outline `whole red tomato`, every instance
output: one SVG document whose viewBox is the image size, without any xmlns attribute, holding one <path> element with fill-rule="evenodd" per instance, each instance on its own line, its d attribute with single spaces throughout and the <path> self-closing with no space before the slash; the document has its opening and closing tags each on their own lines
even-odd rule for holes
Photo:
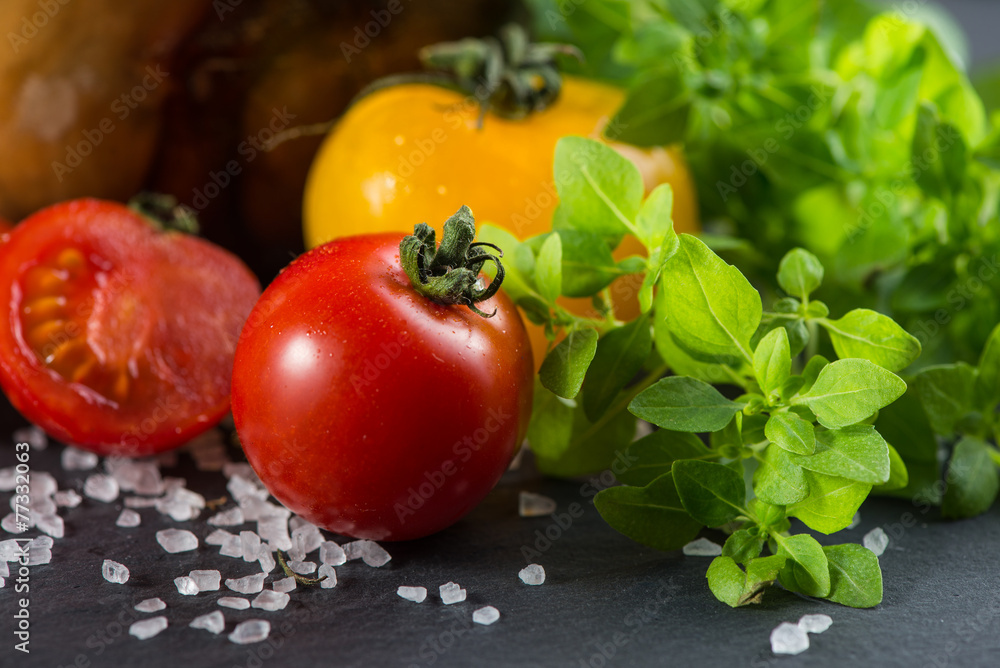
<svg viewBox="0 0 1000 668">
<path fill-rule="evenodd" d="M 181 232 L 158 230 L 155 223 L 122 204 L 86 198 L 52 206 L 29 217 L 14 228 L 0 247 L 0 303 L 6 311 L 0 329 L 0 384 L 14 407 L 51 435 L 102 454 L 147 455 L 182 444 L 219 421 L 228 412 L 232 361 L 240 328 L 260 293 L 258 280 L 235 256 L 208 242 Z"/>
<path fill-rule="evenodd" d="M 456 304 L 440 304 L 418 292 L 401 263 L 401 233 L 387 233 L 344 238 L 319 247 L 294 260 L 265 291 L 246 324 L 237 347 L 233 380 L 233 416 L 247 459 L 273 495 L 294 512 L 317 525 L 340 534 L 378 540 L 404 540 L 428 535 L 454 523 L 481 501 L 504 473 L 524 434 L 531 409 L 533 369 L 529 339 L 514 305 L 502 292 L 472 305 L 479 311 L 496 311 L 492 318 L 477 314 L 460 295 Z M 476 279 L 483 264 L 470 234 L 460 245 L 474 259 L 465 277 Z M 431 253 L 411 255 L 429 274 L 438 273 Z M 471 286 L 481 296 L 494 291 Z M 472 219 L 464 208 L 455 217 Z M 444 248 L 451 243 L 446 225 Z"/>
</svg>

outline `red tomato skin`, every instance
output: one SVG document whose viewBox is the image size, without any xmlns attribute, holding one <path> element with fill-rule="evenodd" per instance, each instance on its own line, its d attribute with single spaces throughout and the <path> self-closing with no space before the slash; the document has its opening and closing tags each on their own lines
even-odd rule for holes
<svg viewBox="0 0 1000 668">
<path fill-rule="evenodd" d="M 376 540 L 404 540 L 422 537 L 448 527 L 476 506 L 499 481 L 523 438 L 531 410 L 533 370 L 530 343 L 514 304 L 502 293 L 478 305 L 485 312 L 498 311 L 488 320 L 464 306 L 440 306 L 415 292 L 399 263 L 399 233 L 347 237 L 316 248 L 294 261 L 267 287 L 241 334 L 235 358 L 232 404 L 235 424 L 249 462 L 273 495 L 291 510 L 317 525 L 343 535 Z"/>
<path fill-rule="evenodd" d="M 103 455 L 146 456 L 177 447 L 218 423 L 229 410 L 232 358 L 240 328 L 260 293 L 259 281 L 237 257 L 203 239 L 176 232 L 160 232 L 132 210 L 120 203 L 91 199 L 81 199 L 54 205 L 34 214 L 15 227 L 0 246 L 0 307 L 7 312 L 0 333 L 0 384 L 14 408 L 53 437 Z M 133 378 L 129 402 L 118 403 L 78 383 L 71 382 L 43 364 L 27 342 L 28 335 L 21 323 L 22 304 L 33 297 L 24 289 L 25 276 L 46 254 L 62 248 L 74 249 L 107 269 L 102 273 L 107 290 L 94 289 L 99 301 L 70 311 L 81 331 L 108 351 L 119 353 L 121 347 L 135 344 L 115 310 L 124 294 L 133 310 L 143 313 L 126 324 L 145 333 L 148 345 L 137 349 L 131 359 L 139 374 Z"/>
</svg>

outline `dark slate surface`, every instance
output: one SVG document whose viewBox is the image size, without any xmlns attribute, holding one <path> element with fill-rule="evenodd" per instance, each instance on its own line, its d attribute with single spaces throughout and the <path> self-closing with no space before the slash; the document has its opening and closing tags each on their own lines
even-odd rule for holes
<svg viewBox="0 0 1000 668">
<path fill-rule="evenodd" d="M 338 568 L 340 582 L 334 590 L 297 589 L 285 611 L 229 610 L 214 604 L 226 591 L 180 596 L 171 581 L 195 568 L 219 568 L 227 578 L 256 572 L 256 565 L 217 555 L 218 548 L 202 544 L 195 553 L 169 555 L 155 543 L 155 531 L 172 526 L 189 528 L 202 539 L 212 530 L 205 518 L 179 523 L 143 508 L 143 526 L 124 530 L 113 525 L 123 503 L 106 504 L 87 499 L 76 509 L 65 511 L 66 537 L 55 542 L 52 563 L 30 569 L 31 655 L 14 652 L 14 583 L 0 590 L 0 665 L 81 666 L 570 666 L 574 667 L 693 665 L 724 666 L 1000 666 L 1000 524 L 996 510 L 973 520 L 948 523 L 904 500 L 872 499 L 863 508 L 861 525 L 838 536 L 838 542 L 859 541 L 869 529 L 882 525 L 893 539 L 882 560 L 886 600 L 874 610 L 854 610 L 773 590 L 758 607 L 733 610 L 713 599 L 703 577 L 710 559 L 658 552 L 636 544 L 608 529 L 591 505 L 592 484 L 541 480 L 527 462 L 520 472 L 510 473 L 480 507 L 450 530 L 420 541 L 386 545 L 394 559 L 378 570 L 355 561 Z M 777 624 L 819 611 L 831 615 L 834 625 L 799 657 L 775 657 L 769 650 L 769 633 Z M 217 608 L 225 613 L 228 633 L 239 621 L 260 617 L 273 622 L 270 640 L 246 647 L 186 626 L 194 617 Z M 170 628 L 151 640 L 140 641 L 127 635 L 127 623 L 151 615 L 134 612 L 132 605 L 154 595 L 166 601 Z M 516 512 L 519 489 L 535 490 L 558 500 L 560 514 L 578 508 L 578 517 L 560 527 L 553 517 L 521 519 Z M 225 494 L 223 475 L 197 471 L 186 454 L 178 466 L 163 473 L 188 478 L 188 486 L 211 499 Z M 60 471 L 58 444 L 31 455 L 32 469 L 53 471 L 63 487 L 81 489 L 85 474 Z M 547 582 L 539 587 L 524 586 L 516 575 L 526 563 L 524 546 L 539 550 L 531 559 L 546 566 Z M 451 579 L 469 590 L 467 602 L 445 607 L 436 596 L 437 586 Z M 126 564 L 132 572 L 127 585 L 104 582 L 100 567 L 106 557 Z M 489 628 L 471 624 L 472 610 L 489 603 L 501 611 L 501 620 Z M 426 586 L 432 594 L 420 605 L 400 599 L 394 592 L 402 584 Z M 13 464 L 13 448 L 2 448 L 0 466 Z M 538 540 L 548 531 L 553 540 Z"/>
</svg>

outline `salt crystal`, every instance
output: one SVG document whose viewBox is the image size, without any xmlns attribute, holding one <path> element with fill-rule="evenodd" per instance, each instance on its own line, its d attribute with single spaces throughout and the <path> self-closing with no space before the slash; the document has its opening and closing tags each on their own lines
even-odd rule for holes
<svg viewBox="0 0 1000 668">
<path fill-rule="evenodd" d="M 71 446 L 67 446 L 63 451 L 61 455 L 61 463 L 63 468 L 68 471 L 91 470 L 97 466 L 99 459 L 97 455 L 93 453 L 81 450 Z"/>
<path fill-rule="evenodd" d="M 825 614 L 809 614 L 801 617 L 797 624 L 800 628 L 808 633 L 818 634 L 824 632 L 832 625 L 833 621 L 831 617 Z"/>
<path fill-rule="evenodd" d="M 465 601 L 467 596 L 467 591 L 454 582 L 449 582 L 439 587 L 439 594 L 444 604 L 449 605 L 460 602 Z"/>
<path fill-rule="evenodd" d="M 261 519 L 257 521 L 257 532 L 261 539 L 269 544 L 272 548 L 283 550 L 288 550 L 293 546 L 288 531 L 288 523 L 286 517 L 276 516 L 272 516 Z"/>
<path fill-rule="evenodd" d="M 63 538 L 65 527 L 63 518 L 54 513 L 46 514 L 36 515 L 34 519 L 34 523 L 37 528 L 52 537 L 57 538 Z"/>
<path fill-rule="evenodd" d="M 861 521 L 861 517 L 860 512 L 856 512 L 853 517 L 852 522 L 848 525 L 847 529 L 853 529 L 859 525 Z"/>
<path fill-rule="evenodd" d="M 122 564 L 105 558 L 102 567 L 102 574 L 105 580 L 112 583 L 123 584 L 127 582 L 129 578 L 129 569 Z"/>
<path fill-rule="evenodd" d="M 82 497 L 75 490 L 69 489 L 67 490 L 57 491 L 54 496 L 54 500 L 57 506 L 72 508 L 77 507 L 82 501 Z"/>
<path fill-rule="evenodd" d="M 265 488 L 239 475 L 233 475 L 227 484 L 227 489 L 232 497 L 241 503 L 247 500 L 252 499 L 265 500 L 268 496 L 268 492 Z"/>
<path fill-rule="evenodd" d="M 228 479 L 237 476 L 242 478 L 246 481 L 257 483 L 259 479 L 249 464 L 244 462 L 227 462 L 222 469 L 224 476 Z"/>
<path fill-rule="evenodd" d="M 174 579 L 174 583 L 179 593 L 183 595 L 195 595 L 199 593 L 199 588 L 194 579 L 188 576 L 181 576 Z"/>
<path fill-rule="evenodd" d="M 392 560 L 390 554 L 375 542 L 370 540 L 359 540 L 347 543 L 343 547 L 347 560 L 351 560 L 360 558 L 368 565 L 374 567 L 380 567 Z"/>
<path fill-rule="evenodd" d="M 184 488 L 186 485 L 186 479 L 178 477 L 172 477 L 168 476 L 163 478 L 163 489 L 164 493 L 168 493 L 173 490 Z"/>
<path fill-rule="evenodd" d="M 16 534 L 24 533 L 32 526 L 31 517 L 31 513 L 22 516 L 20 522 L 17 515 L 13 512 L 4 516 L 0 523 L 0 528 L 9 533 Z"/>
<path fill-rule="evenodd" d="M 334 566 L 341 565 L 347 562 L 347 558 L 343 548 L 335 542 L 331 541 L 326 541 L 320 545 L 319 552 L 319 559 L 322 564 L 328 564 Z"/>
<path fill-rule="evenodd" d="M 191 520 L 196 518 L 200 513 L 199 509 L 181 501 L 174 499 L 158 499 L 155 506 L 160 513 L 168 516 L 175 521 L 182 522 Z"/>
<path fill-rule="evenodd" d="M 47 564 L 51 562 L 52 556 L 51 550 L 49 548 L 45 548 L 32 546 L 29 550 L 29 557 L 27 563 L 28 567 Z"/>
<path fill-rule="evenodd" d="M 38 451 L 45 450 L 48 446 L 48 438 L 44 431 L 36 425 L 30 425 L 30 426 L 17 429 L 12 433 L 12 438 L 15 443 L 20 443 L 25 442 L 33 449 Z"/>
<path fill-rule="evenodd" d="M 251 604 L 253 608 L 271 611 L 275 611 L 283 609 L 287 606 L 290 598 L 288 593 L 278 592 L 271 590 L 264 590 L 253 599 Z"/>
<path fill-rule="evenodd" d="M 221 544 L 219 554 L 223 556 L 237 558 L 243 558 L 243 544 L 240 537 L 235 535 L 231 535 L 225 538 L 223 543 Z"/>
<path fill-rule="evenodd" d="M 217 604 L 221 606 L 239 610 L 249 609 L 250 603 L 247 599 L 239 597 L 223 597 L 217 600 Z"/>
<path fill-rule="evenodd" d="M 141 640 L 152 638 L 167 628 L 168 622 L 166 616 L 158 616 L 156 617 L 135 622 L 129 627 L 129 634 Z"/>
<path fill-rule="evenodd" d="M 540 585 L 544 583 L 545 579 L 545 572 L 543 566 L 536 564 L 531 564 L 522 569 L 519 573 L 519 577 L 526 585 Z"/>
<path fill-rule="evenodd" d="M 261 544 L 258 554 L 258 562 L 262 571 L 265 573 L 269 573 L 273 571 L 276 566 L 276 562 L 274 557 L 271 552 L 270 547 L 266 544 Z"/>
<path fill-rule="evenodd" d="M 519 495 L 519 515 L 522 517 L 534 517 L 550 515 L 556 511 L 557 505 L 555 501 L 548 497 L 530 492 L 525 491 L 521 491 Z"/>
<path fill-rule="evenodd" d="M 0 576 L 0 588 L 6 587 L 5 586 L 5 577 L 7 576 Z"/>
<path fill-rule="evenodd" d="M 871 551 L 877 556 L 881 556 L 885 551 L 890 540 L 882 528 L 876 527 L 863 536 L 863 546 Z"/>
<path fill-rule="evenodd" d="M 141 612 L 156 612 L 166 608 L 166 604 L 159 598 L 159 597 L 146 599 L 135 605 L 134 609 Z"/>
<path fill-rule="evenodd" d="M 4 541 L 0 541 L 0 560 L 5 562 L 18 561 L 29 548 L 29 544 L 20 542 L 16 539 L 9 539 Z"/>
<path fill-rule="evenodd" d="M 722 547 L 716 543 L 705 538 L 699 538 L 684 545 L 682 549 L 683 554 L 688 556 L 709 557 L 714 557 L 722 554 Z"/>
<path fill-rule="evenodd" d="M 101 474 L 93 474 L 86 479 L 84 487 L 84 495 L 93 499 L 107 503 L 113 502 L 119 495 L 119 484 L 115 479 L 107 475 Z"/>
<path fill-rule="evenodd" d="M 258 593 L 262 591 L 266 574 L 262 573 L 246 576 L 242 578 L 232 579 L 228 579 L 224 582 L 228 588 L 239 593 L 247 594 Z"/>
<path fill-rule="evenodd" d="M 268 636 L 270 632 L 270 623 L 263 620 L 249 620 L 239 624 L 229 636 L 229 640 L 237 644 L 249 644 L 259 642 L 265 640 Z"/>
<path fill-rule="evenodd" d="M 244 524 L 245 520 L 242 509 L 237 506 L 218 513 L 207 520 L 208 524 L 215 526 L 236 526 Z"/>
<path fill-rule="evenodd" d="M 141 522 L 141 517 L 139 513 L 134 510 L 126 508 L 122 510 L 116 522 L 117 527 L 132 528 L 140 526 Z"/>
<path fill-rule="evenodd" d="M 774 654 L 795 655 L 802 653 L 809 648 L 809 640 L 807 632 L 795 624 L 784 622 L 771 632 L 770 637 L 771 649 Z"/>
<path fill-rule="evenodd" d="M 225 627 L 225 620 L 221 611 L 216 611 L 196 617 L 188 626 L 198 629 L 203 629 L 217 635 L 223 631 Z"/>
<path fill-rule="evenodd" d="M 177 553 L 195 550 L 198 546 L 198 538 L 191 532 L 186 530 L 170 529 L 156 531 L 156 540 L 162 546 L 164 550 L 170 553 Z"/>
<path fill-rule="evenodd" d="M 14 467 L 7 467 L 0 470 L 0 492 L 9 492 L 14 490 L 17 485 L 16 479 L 18 474 L 16 472 Z"/>
<path fill-rule="evenodd" d="M 324 538 L 317 527 L 311 524 L 306 524 L 293 529 L 291 536 L 293 547 L 301 549 L 304 556 L 320 548 L 324 542 Z"/>
<path fill-rule="evenodd" d="M 315 562 L 307 561 L 292 561 L 286 562 L 289 569 L 298 574 L 303 575 L 307 575 L 313 573 L 317 570 L 317 566 Z"/>
<path fill-rule="evenodd" d="M 332 564 L 323 564 L 318 569 L 317 574 L 317 578 L 321 578 L 320 587 L 325 589 L 334 588 L 337 584 L 337 574 Z"/>
<path fill-rule="evenodd" d="M 0 560 L 0 577 L 4 578 L 8 577 L 10 573 L 9 570 L 8 562 L 4 560 Z"/>
<path fill-rule="evenodd" d="M 204 542 L 209 545 L 222 545 L 229 539 L 237 537 L 235 535 L 223 529 L 216 529 L 207 536 Z"/>
<path fill-rule="evenodd" d="M 221 583 L 221 573 L 217 570 L 191 570 L 189 576 L 195 583 L 200 591 L 216 591 L 220 589 Z"/>
<path fill-rule="evenodd" d="M 245 562 L 257 561 L 259 550 L 261 546 L 261 539 L 257 534 L 251 531 L 240 531 L 240 536 L 242 548 L 242 556 Z"/>
<path fill-rule="evenodd" d="M 500 616 L 499 612 L 494 606 L 485 606 L 474 611 L 473 616 L 473 622 L 482 625 L 490 625 L 496 622 Z"/>
<path fill-rule="evenodd" d="M 295 590 L 296 586 L 296 581 L 294 577 L 288 577 L 283 579 L 274 581 L 271 588 L 275 591 L 285 593 Z M 4 564 L 7 562 L 0 562 Z"/>
<path fill-rule="evenodd" d="M 51 496 L 57 491 L 58 485 L 54 477 L 49 473 L 45 471 L 35 471 L 31 473 L 30 496 L 34 498 L 42 498 Z"/>
<path fill-rule="evenodd" d="M 425 587 L 399 586 L 397 590 L 397 595 L 406 600 L 418 603 L 423 602 L 426 598 L 427 594 L 427 590 Z"/>
<path fill-rule="evenodd" d="M 51 549 L 54 544 L 53 538 L 49 536 L 38 536 L 31 541 L 30 546 L 33 549 Z"/>
</svg>

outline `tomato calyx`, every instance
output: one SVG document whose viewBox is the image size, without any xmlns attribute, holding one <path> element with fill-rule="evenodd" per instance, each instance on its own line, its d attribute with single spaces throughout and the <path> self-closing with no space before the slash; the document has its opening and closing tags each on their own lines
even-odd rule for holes
<svg viewBox="0 0 1000 668">
<path fill-rule="evenodd" d="M 197 236 L 200 230 L 196 215 L 190 208 L 179 204 L 177 198 L 171 195 L 148 192 L 140 192 L 128 202 L 128 207 L 140 215 L 157 230 L 162 231 L 172 230 Z"/>
<path fill-rule="evenodd" d="M 518 120 L 550 106 L 558 99 L 561 88 L 561 79 L 556 59 L 560 54 L 582 60 L 582 54 L 575 46 L 556 43 L 531 43 L 523 26 L 510 23 L 501 28 L 499 38 L 466 39 L 429 46 L 420 51 L 420 59 L 426 69 L 448 73 L 461 91 L 480 98 L 481 112 L 480 123 L 488 110 L 504 118 Z M 486 96 L 480 93 L 485 88 Z"/>
<path fill-rule="evenodd" d="M 457 304 L 465 305 L 479 315 L 487 318 L 495 316 L 496 312 L 486 314 L 475 305 L 496 295 L 506 274 L 499 258 L 503 255 L 502 250 L 493 244 L 482 242 L 473 242 L 476 233 L 474 219 L 470 209 L 464 205 L 444 223 L 442 243 L 437 247 L 435 240 L 435 230 L 425 223 L 416 224 L 413 235 L 406 236 L 400 243 L 400 261 L 415 290 L 422 295 L 437 303 L 448 305 Z M 492 261 L 497 267 L 496 277 L 485 287 L 480 287 L 479 274 L 486 261 Z M 497 251 L 497 256 L 483 249 L 491 248 Z"/>
</svg>

